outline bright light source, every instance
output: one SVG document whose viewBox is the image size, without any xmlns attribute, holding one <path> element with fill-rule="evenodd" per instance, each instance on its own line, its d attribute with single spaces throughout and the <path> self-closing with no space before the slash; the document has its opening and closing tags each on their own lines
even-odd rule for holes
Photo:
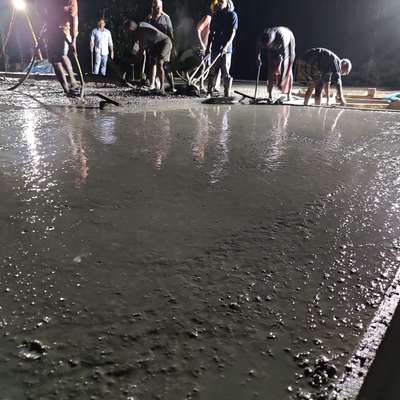
<svg viewBox="0 0 400 400">
<path fill-rule="evenodd" d="M 15 9 L 21 11 L 25 11 L 26 9 L 26 4 L 24 0 L 13 0 L 13 5 Z"/>
</svg>

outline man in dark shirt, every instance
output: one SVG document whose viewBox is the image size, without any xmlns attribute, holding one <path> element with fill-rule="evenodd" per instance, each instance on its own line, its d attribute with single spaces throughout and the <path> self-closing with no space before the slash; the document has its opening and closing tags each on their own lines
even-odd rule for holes
<svg viewBox="0 0 400 400">
<path fill-rule="evenodd" d="M 337 89 L 337 97 L 341 105 L 346 104 L 343 92 L 341 76 L 347 76 L 351 71 L 352 65 L 349 59 L 340 59 L 336 54 L 329 50 L 324 48 L 314 48 L 309 50 L 304 54 L 303 59 L 299 64 L 299 80 L 307 83 L 308 87 L 305 97 L 304 104 L 307 105 L 315 88 L 315 105 L 321 105 L 321 93 L 324 89 L 327 99 L 327 105 L 330 105 L 330 88 L 331 84 L 335 85 Z"/>
<path fill-rule="evenodd" d="M 282 26 L 265 29 L 263 34 L 258 43 L 257 65 L 261 66 L 262 62 L 261 57 L 262 52 L 265 52 L 266 61 L 269 99 L 272 99 L 273 86 L 276 85 L 283 93 L 287 94 L 287 99 L 290 101 L 293 84 L 293 67 L 296 55 L 295 52 L 295 38 L 291 30 Z"/>
<path fill-rule="evenodd" d="M 156 62 L 161 87 L 160 88 L 161 94 L 165 94 L 165 78 L 164 63 L 169 62 L 172 48 L 172 43 L 169 37 L 153 26 L 145 22 L 138 24 L 133 21 L 127 21 L 125 24 L 125 30 L 131 34 L 133 42 L 139 44 L 139 48 L 138 55 L 142 55 L 146 50 Z"/>
<path fill-rule="evenodd" d="M 46 38 L 47 36 L 48 57 L 54 68 L 57 77 L 66 94 L 73 97 L 78 96 L 80 91 L 78 84 L 75 78 L 71 61 L 68 55 L 70 50 L 76 52 L 76 42 L 78 34 L 78 5 L 77 0 L 44 0 L 43 3 L 44 14 L 47 25 Z M 67 73 L 69 77 L 69 83 L 66 79 Z"/>
<path fill-rule="evenodd" d="M 228 4 L 228 0 L 218 0 L 217 10 L 211 21 L 210 28 L 210 33 L 207 46 L 206 54 L 210 54 L 213 61 L 219 54 L 223 54 L 214 65 L 210 72 L 208 87 L 208 94 L 212 95 L 213 90 L 218 72 L 221 71 L 222 77 L 224 80 L 224 95 L 227 97 L 231 95 L 232 82 L 233 80 L 230 74 L 230 70 L 232 58 L 233 43 L 238 27 L 238 18 L 236 12 L 229 9 Z"/>
</svg>

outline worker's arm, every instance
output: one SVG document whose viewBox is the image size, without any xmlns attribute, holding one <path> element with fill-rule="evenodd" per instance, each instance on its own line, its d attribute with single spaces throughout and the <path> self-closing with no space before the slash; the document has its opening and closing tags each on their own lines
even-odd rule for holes
<svg viewBox="0 0 400 400">
<path fill-rule="evenodd" d="M 330 82 L 325 82 L 324 85 L 324 91 L 327 99 L 327 103 L 325 104 L 330 105 Z"/>
<path fill-rule="evenodd" d="M 110 52 L 110 56 L 112 60 L 114 59 L 114 55 L 113 42 L 111 32 L 109 32 L 108 39 L 108 45 Z"/>
<path fill-rule="evenodd" d="M 94 52 L 95 40 L 94 30 L 92 30 L 90 40 L 90 50 L 92 54 Z"/>
<path fill-rule="evenodd" d="M 212 44 L 214 40 L 215 35 L 215 31 L 210 31 L 210 36 L 209 34 L 208 42 L 206 48 L 206 54 L 209 54 L 210 53 Z"/>
<path fill-rule="evenodd" d="M 170 18 L 167 14 L 165 14 L 167 18 L 167 34 L 173 43 L 174 43 L 174 32 L 172 22 Z"/>
<path fill-rule="evenodd" d="M 337 84 L 337 96 L 339 99 L 341 105 L 344 106 L 346 105 L 346 101 L 344 97 L 343 91 L 342 82 L 340 79 Z"/>
<path fill-rule="evenodd" d="M 262 48 L 261 41 L 258 41 L 256 49 L 256 64 L 257 66 L 261 66 L 262 64 L 261 54 Z"/>
<path fill-rule="evenodd" d="M 225 53 L 229 50 L 227 49 L 232 46 L 234 38 L 235 38 L 238 27 L 238 19 L 236 13 L 233 12 L 232 15 L 232 22 L 231 20 L 232 31 L 230 36 L 227 42 L 222 50 L 223 53 Z"/>
<path fill-rule="evenodd" d="M 222 50 L 222 53 L 226 53 L 228 49 L 232 44 L 237 32 L 235 28 L 232 32 L 232 33 L 228 41 Z"/>
<path fill-rule="evenodd" d="M 69 7 L 71 18 L 71 27 L 72 43 L 72 47 L 75 52 L 76 52 L 76 41 L 78 36 L 79 30 L 78 6 L 77 0 L 70 0 Z"/>
<path fill-rule="evenodd" d="M 206 15 L 201 19 L 197 25 L 196 30 L 197 28 L 197 33 L 199 41 L 204 52 L 207 48 L 207 43 L 203 42 L 203 39 L 202 34 L 205 29 L 209 29 L 209 28 L 211 21 L 211 17 L 210 15 Z"/>
</svg>

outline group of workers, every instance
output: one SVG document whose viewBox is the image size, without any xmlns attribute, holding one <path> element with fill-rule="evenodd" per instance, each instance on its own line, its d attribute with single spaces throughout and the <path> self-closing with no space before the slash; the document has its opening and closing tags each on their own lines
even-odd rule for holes
<svg viewBox="0 0 400 400">
<path fill-rule="evenodd" d="M 146 21 L 138 23 L 128 19 L 124 24 L 124 30 L 127 36 L 123 62 L 125 69 L 122 74 L 127 78 L 133 75 L 129 68 L 134 65 L 140 65 L 141 77 L 148 80 L 150 90 L 157 90 L 161 93 L 165 93 L 165 81 L 168 80 L 170 91 L 175 92 L 173 72 L 170 66 L 171 59 L 176 53 L 174 42 L 174 33 L 170 17 L 164 12 L 162 0 L 152 0 L 151 11 Z M 197 26 L 197 31 L 203 69 L 209 68 L 207 94 L 212 96 L 219 91 L 219 79 L 223 85 L 224 96 L 231 97 L 232 85 L 231 66 L 234 40 L 238 29 L 238 17 L 232 0 L 212 0 L 209 11 L 200 21 Z M 49 59 L 53 64 L 57 76 L 66 94 L 73 97 L 79 95 L 79 86 L 74 77 L 69 54 L 76 51 L 76 41 L 78 34 L 78 7 L 77 0 L 43 0 L 45 4 L 45 14 L 47 25 L 47 40 Z M 341 59 L 330 50 L 322 48 L 311 48 L 297 63 L 297 80 L 308 85 L 304 103 L 307 106 L 311 97 L 315 90 L 315 104 L 320 105 L 323 91 L 329 104 L 331 96 L 330 91 L 331 83 L 337 87 L 336 99 L 344 106 L 345 100 L 343 93 L 341 76 L 350 74 L 352 66 L 348 59 Z M 285 27 L 266 28 L 258 41 L 256 63 L 260 69 L 264 59 L 266 64 L 269 99 L 271 99 L 274 86 L 278 87 L 290 100 L 294 78 L 293 70 L 295 65 L 296 51 L 295 38 L 291 30 Z M 108 58 L 114 59 L 114 48 L 111 32 L 105 28 L 105 19 L 98 21 L 98 27 L 91 32 L 90 45 L 92 64 L 92 74 L 106 75 Z M 205 90 L 205 83 L 202 78 L 199 89 Z"/>
</svg>

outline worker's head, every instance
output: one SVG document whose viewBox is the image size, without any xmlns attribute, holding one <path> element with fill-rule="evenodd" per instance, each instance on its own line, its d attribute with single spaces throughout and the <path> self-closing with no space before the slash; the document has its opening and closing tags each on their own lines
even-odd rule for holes
<svg viewBox="0 0 400 400">
<path fill-rule="evenodd" d="M 218 0 L 212 0 L 210 6 L 210 10 L 213 15 L 216 11 L 218 3 Z"/>
<path fill-rule="evenodd" d="M 98 21 L 97 25 L 99 29 L 103 30 L 105 28 L 106 24 L 105 20 L 106 19 L 102 18 Z"/>
<path fill-rule="evenodd" d="M 137 30 L 138 26 L 138 25 L 135 21 L 131 20 L 126 20 L 124 23 L 124 30 L 127 32 L 135 32 Z"/>
<path fill-rule="evenodd" d="M 351 71 L 352 67 L 352 64 L 350 60 L 348 59 L 342 59 L 340 63 L 341 71 L 341 75 L 349 75 Z"/>
<path fill-rule="evenodd" d="M 163 4 L 162 0 L 153 0 L 152 5 L 152 14 L 159 14 L 163 12 Z"/>
<path fill-rule="evenodd" d="M 226 10 L 228 7 L 228 0 L 218 0 L 217 9 L 220 10 Z"/>
</svg>

